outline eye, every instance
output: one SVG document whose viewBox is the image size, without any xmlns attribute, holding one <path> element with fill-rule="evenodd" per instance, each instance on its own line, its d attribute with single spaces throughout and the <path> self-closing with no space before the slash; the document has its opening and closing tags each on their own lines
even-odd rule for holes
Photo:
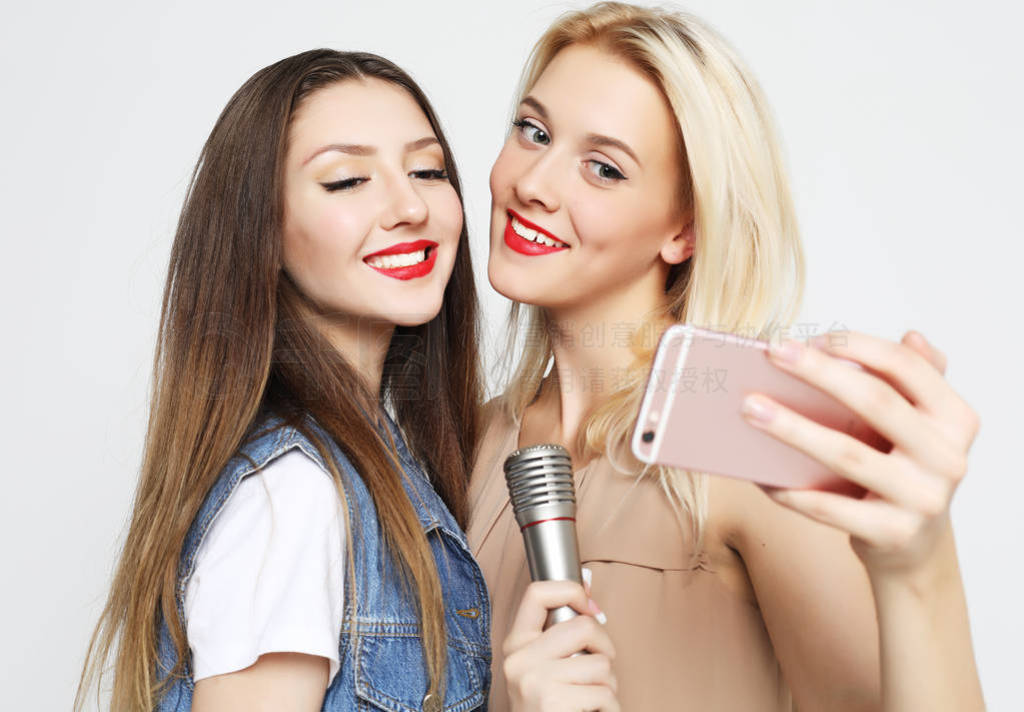
<svg viewBox="0 0 1024 712">
<path fill-rule="evenodd" d="M 409 173 L 410 176 L 416 178 L 424 180 L 447 180 L 448 176 L 447 171 L 443 169 L 425 169 L 421 170 L 416 170 Z"/>
<path fill-rule="evenodd" d="M 532 122 L 525 119 L 517 119 L 512 125 L 519 129 L 521 135 L 529 142 L 542 145 L 546 145 L 550 143 L 550 137 L 546 131 Z"/>
<path fill-rule="evenodd" d="M 369 180 L 369 178 L 363 177 L 353 177 L 327 183 L 321 183 L 322 187 L 329 192 L 333 192 L 347 190 L 351 189 Z"/>
<path fill-rule="evenodd" d="M 626 176 L 620 172 L 617 168 L 608 163 L 594 159 L 585 161 L 589 170 L 594 176 L 603 181 L 614 182 L 626 180 Z"/>
</svg>

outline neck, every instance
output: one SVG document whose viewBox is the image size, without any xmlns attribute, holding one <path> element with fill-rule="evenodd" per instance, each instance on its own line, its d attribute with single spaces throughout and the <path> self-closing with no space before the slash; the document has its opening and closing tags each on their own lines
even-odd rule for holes
<svg viewBox="0 0 1024 712">
<path fill-rule="evenodd" d="M 653 349 L 662 331 L 654 315 L 665 305 L 663 287 L 665 276 L 656 271 L 650 276 L 580 305 L 547 310 L 554 360 L 552 376 L 542 389 L 540 400 L 558 409 L 562 439 L 568 442 L 574 441 L 584 418 L 620 386 L 636 359 L 632 343 L 639 330 L 642 347 Z"/>
</svg>

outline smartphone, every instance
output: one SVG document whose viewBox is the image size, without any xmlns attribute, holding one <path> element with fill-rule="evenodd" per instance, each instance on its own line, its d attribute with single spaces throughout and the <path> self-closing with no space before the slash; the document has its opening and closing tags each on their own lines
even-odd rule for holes
<svg viewBox="0 0 1024 712">
<path fill-rule="evenodd" d="M 827 427 L 842 431 L 881 451 L 888 451 L 889 444 L 867 425 L 862 418 L 832 396 L 775 366 L 769 359 L 767 342 L 685 325 L 670 326 L 660 340 L 632 438 L 632 452 L 642 462 L 728 476 L 777 487 L 818 489 L 858 495 L 864 490 L 827 469 L 822 463 L 749 424 L 740 412 L 746 394 L 758 392 Z M 853 361 L 842 360 L 852 368 L 862 368 Z"/>
</svg>

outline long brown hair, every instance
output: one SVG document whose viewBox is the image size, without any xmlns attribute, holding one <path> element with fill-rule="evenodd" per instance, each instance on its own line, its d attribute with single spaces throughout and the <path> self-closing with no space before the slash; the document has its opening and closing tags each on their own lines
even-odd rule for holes
<svg viewBox="0 0 1024 712">
<path fill-rule="evenodd" d="M 477 303 L 465 221 L 441 311 L 429 324 L 395 329 L 384 364 L 381 393 L 372 393 L 350 365 L 310 323 L 310 303 L 282 270 L 283 171 L 291 122 L 305 99 L 319 89 L 348 79 L 375 78 L 401 86 L 420 105 L 441 145 L 449 180 L 462 200 L 461 186 L 452 153 L 429 101 L 411 78 L 394 64 L 376 55 L 319 49 L 286 58 L 256 73 L 231 98 L 206 141 L 191 181 L 173 243 L 160 320 L 147 437 L 130 526 L 106 605 L 91 639 L 74 707 L 80 709 L 108 659 L 113 655 L 113 710 L 151 710 L 163 688 L 156 676 L 160 619 L 166 620 L 180 661 L 173 674 L 180 674 L 189 648 L 176 602 L 179 556 L 189 527 L 218 476 L 262 412 L 271 410 L 297 426 L 310 413 L 340 446 L 370 490 L 389 551 L 418 598 L 430 691 L 440 690 L 444 677 L 446 638 L 441 588 L 430 547 L 401 482 L 403 475 L 371 419 L 389 403 L 414 455 L 426 466 L 434 486 L 461 525 L 467 517 L 465 494 L 477 432 L 482 389 L 478 357 Z M 325 442 L 317 444 L 340 486 L 339 474 Z"/>
</svg>

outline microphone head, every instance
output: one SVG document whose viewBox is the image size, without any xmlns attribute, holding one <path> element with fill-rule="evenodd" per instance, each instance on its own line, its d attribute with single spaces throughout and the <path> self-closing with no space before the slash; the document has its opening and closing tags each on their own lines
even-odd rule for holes
<svg viewBox="0 0 1024 712">
<path fill-rule="evenodd" d="M 546 518 L 575 518 L 575 499 L 574 482 L 571 458 L 565 448 L 556 444 L 542 444 L 519 449 L 509 455 L 504 464 L 505 476 L 514 513 L 521 528 Z"/>
</svg>

